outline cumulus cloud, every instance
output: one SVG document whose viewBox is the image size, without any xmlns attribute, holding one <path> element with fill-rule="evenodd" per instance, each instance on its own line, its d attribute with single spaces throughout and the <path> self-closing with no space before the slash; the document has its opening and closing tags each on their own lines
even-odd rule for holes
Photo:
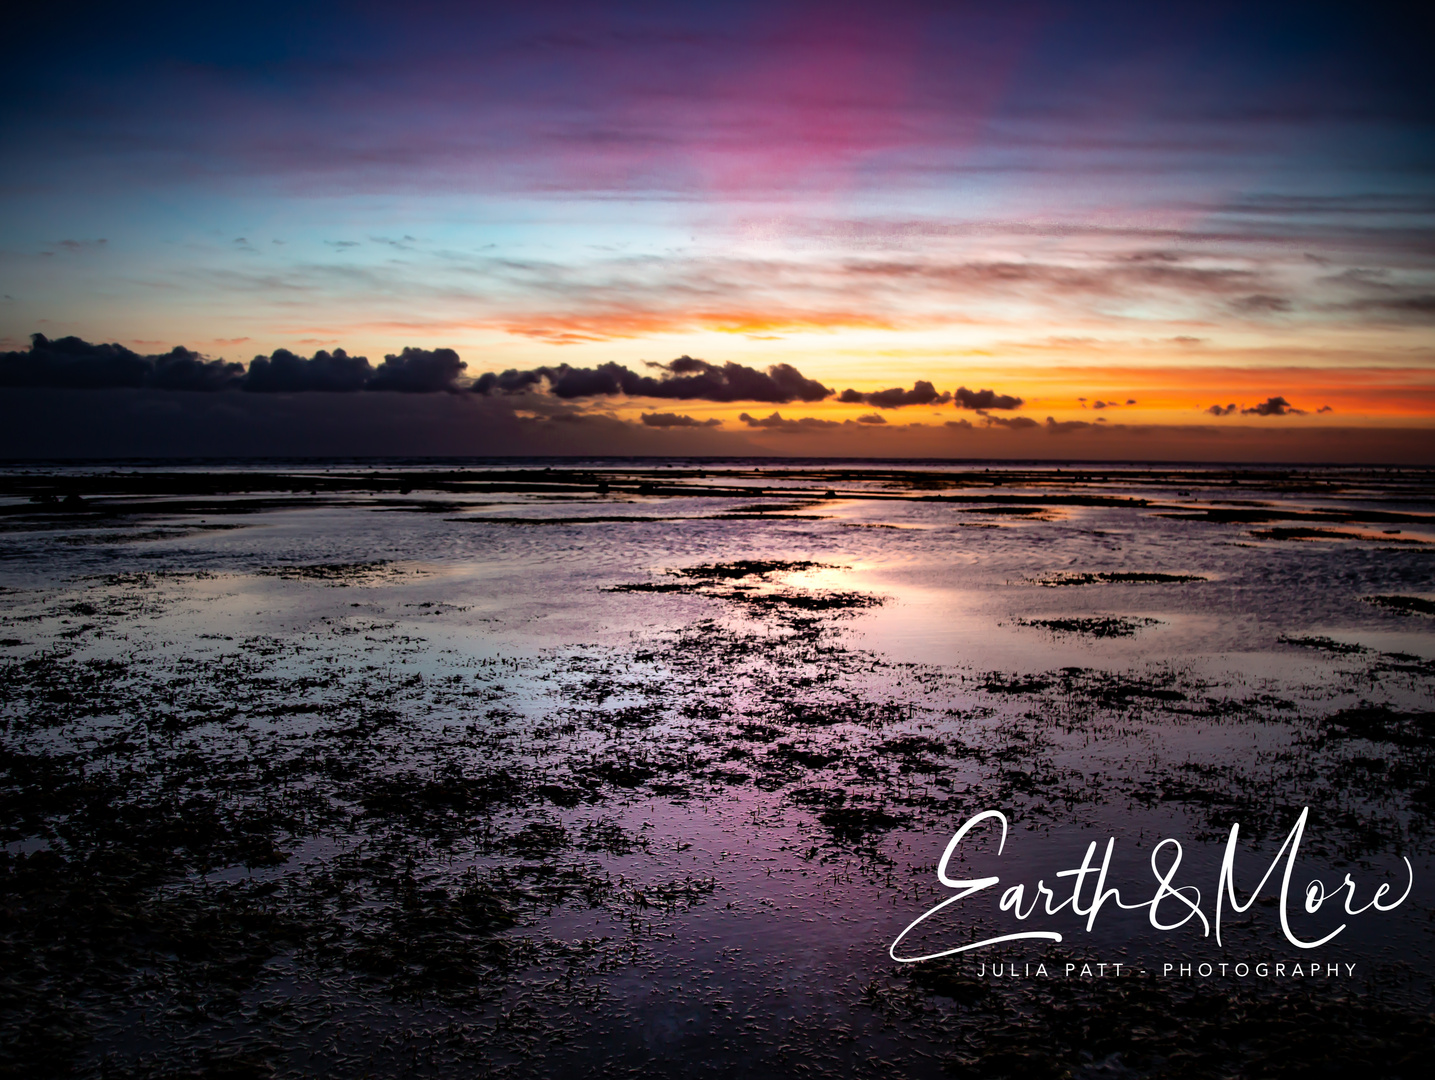
<svg viewBox="0 0 1435 1080">
<path fill-rule="evenodd" d="M 1215 404 L 1202 411 L 1214 416 L 1220 417 L 1233 414 L 1237 411 L 1237 407 L 1233 402 L 1224 406 Z"/>
<path fill-rule="evenodd" d="M 884 425 L 888 422 L 884 417 L 876 413 L 860 415 L 856 420 L 857 424 L 878 425 Z"/>
<path fill-rule="evenodd" d="M 1332 406 L 1327 405 L 1323 405 L 1318 409 L 1316 410 L 1318 414 L 1328 413 L 1334 411 Z"/>
<path fill-rule="evenodd" d="M 430 350 L 407 347 L 399 354 L 389 354 L 364 386 L 366 390 L 426 393 L 457 389 L 455 381 L 467 366 L 453 349 L 445 348 Z"/>
<path fill-rule="evenodd" d="M 768 416 L 760 418 L 752 416 L 745 412 L 740 414 L 739 419 L 750 428 L 789 433 L 797 433 L 841 427 L 841 422 L 810 417 L 788 419 L 782 417 L 777 410 Z"/>
<path fill-rule="evenodd" d="M 239 363 L 205 359 L 197 352 L 176 346 L 170 353 L 150 358 L 154 364 L 144 385 L 159 389 L 194 391 L 218 391 L 232 388 L 243 367 Z"/>
<path fill-rule="evenodd" d="M 467 366 L 454 350 L 443 348 L 432 350 L 407 347 L 398 354 L 389 354 L 378 368 L 373 367 L 367 357 L 349 355 L 341 347 L 332 353 L 320 349 L 309 359 L 284 349 L 275 350 L 269 357 L 256 356 L 239 384 L 244 391 L 264 393 L 387 391 L 426 393 L 455 390 L 457 378 Z"/>
<path fill-rule="evenodd" d="M 641 421 L 643 425 L 656 428 L 697 428 L 716 427 L 722 425 L 722 420 L 717 418 L 709 418 L 701 421 L 688 415 L 665 412 L 661 413 L 647 413 L 641 414 Z"/>
<path fill-rule="evenodd" d="M 1098 399 L 1093 402 L 1091 407 L 1098 410 L 1123 406 L 1121 405 L 1130 406 L 1138 403 L 1133 399 L 1128 399 L 1124 402 L 1114 401 L 1106 401 Z"/>
<path fill-rule="evenodd" d="M 481 374 L 471 388 L 479 394 L 528 392 L 546 384 L 553 395 L 565 399 L 618 395 L 678 400 L 705 400 L 717 402 L 753 401 L 778 404 L 820 401 L 834 392 L 816 380 L 806 378 L 791 364 L 774 364 L 765 372 L 732 362 L 719 365 L 684 355 L 667 364 L 651 365 L 663 374 L 656 376 L 641 374 L 614 362 L 594 368 L 577 368 L 567 365 Z"/>
<path fill-rule="evenodd" d="M 952 395 L 949 391 L 938 394 L 931 382 L 918 379 L 911 390 L 896 387 L 865 393 L 850 389 L 843 391 L 838 400 L 850 404 L 866 404 L 885 409 L 898 408 L 910 405 L 944 405 L 952 400 Z"/>
<path fill-rule="evenodd" d="M 1274 416 L 1295 415 L 1305 415 L 1305 410 L 1298 409 L 1293 406 L 1282 396 L 1274 396 L 1251 408 L 1241 408 L 1242 415 Z"/>
<path fill-rule="evenodd" d="M 456 381 L 466 367 L 453 349 L 405 348 L 400 354 L 389 354 L 377 369 L 365 357 L 348 355 L 342 348 L 331 353 L 321 350 L 309 359 L 280 348 L 267 357 L 257 355 L 247 369 L 242 363 L 209 359 L 194 351 L 178 346 L 166 354 L 142 355 L 118 344 L 93 344 L 72 336 L 52 341 L 41 334 L 33 334 L 31 350 L 0 353 L 0 386 L 64 388 L 144 388 L 187 391 L 244 391 L 262 393 L 369 390 L 426 393 L 457 389 Z"/>
<path fill-rule="evenodd" d="M 1016 396 L 1000 394 L 988 389 L 972 391 L 963 386 L 955 392 L 955 399 L 958 408 L 970 410 L 987 410 L 991 409 L 1008 410 L 1019 408 L 1024 404 L 1024 400 Z"/>
<path fill-rule="evenodd" d="M 341 347 L 332 353 L 320 349 L 312 358 L 304 358 L 285 349 L 276 349 L 269 357 L 255 356 L 242 382 L 242 389 L 252 392 L 301 392 L 310 391 L 349 392 L 363 390 L 375 371 L 366 357 L 349 355 Z"/>
<path fill-rule="evenodd" d="M 510 394 L 523 393 L 541 385 L 549 374 L 571 370 L 565 365 L 554 369 L 543 368 L 532 370 L 509 369 L 501 373 L 489 372 L 481 374 L 473 383 L 470 388 L 473 392 L 485 395 L 497 393 Z M 610 367 L 618 367 L 618 365 L 606 365 Z"/>
<path fill-rule="evenodd" d="M 1057 421 L 1052 417 L 1048 416 L 1045 421 L 1045 425 L 1048 431 L 1055 434 L 1063 434 L 1094 426 L 1089 422 L 1077 420 Z"/>
<path fill-rule="evenodd" d="M 242 364 L 207 359 L 196 352 L 177 346 L 167 354 L 141 355 L 119 344 L 93 344 L 71 336 L 52 341 L 41 334 L 33 334 L 31 350 L 0 353 L 0 386 L 89 389 L 145 387 L 189 391 L 215 391 L 234 388 L 245 371 Z"/>
<path fill-rule="evenodd" d="M 1030 429 L 1039 426 L 1036 421 L 1024 416 L 1019 416 L 1008 418 L 987 416 L 985 420 L 987 427 L 996 426 L 1003 427 L 1014 430 Z"/>
</svg>

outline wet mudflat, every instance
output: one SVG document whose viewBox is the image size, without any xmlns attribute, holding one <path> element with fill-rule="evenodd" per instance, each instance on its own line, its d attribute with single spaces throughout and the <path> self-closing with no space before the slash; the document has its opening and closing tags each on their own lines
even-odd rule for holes
<svg viewBox="0 0 1435 1080">
<path fill-rule="evenodd" d="M 617 1075 L 1134 1076 L 1424 1075 L 1435 969 L 1435 555 L 1435 477 L 1408 472 L 1052 469 L 597 462 L 565 466 L 14 469 L 0 479 L 0 902 L 4 905 L 0 1064 L 10 1075 L 153 1076 Z M 1295 891 L 1312 877 L 1403 887 L 1408 857 L 1416 884 L 1399 909 L 1359 919 L 1318 953 L 1322 964 L 1355 964 L 1350 977 L 1169 977 L 1165 964 L 1310 962 L 1281 935 L 1274 883 L 1246 914 L 1228 915 L 1222 949 L 1191 924 L 1157 933 L 1142 915 L 1033 920 L 1063 935 L 913 964 L 894 964 L 887 948 L 909 923 L 947 896 L 935 867 L 952 832 L 974 813 L 999 808 L 1013 825 L 1001 857 L 990 834 L 972 840 L 962 872 L 1032 884 L 1078 864 L 1088 843 L 1116 836 L 1119 884 L 1146 900 L 1154 842 L 1178 836 L 1209 913 L 1223 841 L 1238 821 L 1247 892 L 1309 806 Z M 992 894 L 928 922 L 911 942 L 930 951 L 1017 929 Z M 1122 975 L 1064 974 L 1086 963 L 1123 964 Z M 1308 939 L 1334 927 L 1305 916 Z"/>
</svg>

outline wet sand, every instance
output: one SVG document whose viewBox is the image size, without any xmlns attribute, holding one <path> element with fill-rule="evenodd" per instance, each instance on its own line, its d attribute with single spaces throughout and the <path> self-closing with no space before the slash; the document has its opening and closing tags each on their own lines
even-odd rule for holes
<svg viewBox="0 0 1435 1080">
<path fill-rule="evenodd" d="M 1416 1075 L 1432 1041 L 1435 773 L 1435 476 L 1417 471 L 672 464 L 563 465 L 12 468 L 0 476 L 0 787 L 5 952 L 0 1063 L 12 1076 L 587 1075 L 1155 1076 Z M 935 866 L 952 832 L 974 813 L 999 808 L 1014 826 L 999 863 L 990 835 L 971 843 L 972 872 L 1048 882 L 1091 842 L 1116 836 L 1123 881 L 1139 880 L 1156 839 L 1179 835 L 1201 891 L 1214 889 L 1222 842 L 1235 821 L 1251 868 L 1269 864 L 1303 807 L 1311 810 L 1300 875 L 1401 883 L 1407 857 L 1416 879 L 1409 901 L 1377 920 L 1355 918 L 1319 959 L 1356 965 L 1348 979 L 1169 978 L 1165 964 L 1302 960 L 1266 900 L 1229 922 L 1224 949 L 1191 927 L 1159 934 L 1139 919 L 1057 920 L 1062 943 L 1024 942 L 917 964 L 894 964 L 887 949 L 902 929 L 944 897 Z M 925 926 L 932 948 L 1012 929 L 993 898 Z M 1030 977 L 1030 965 L 1124 964 L 1118 977 Z M 995 962 L 1019 965 L 1019 979 L 984 976 Z"/>
</svg>

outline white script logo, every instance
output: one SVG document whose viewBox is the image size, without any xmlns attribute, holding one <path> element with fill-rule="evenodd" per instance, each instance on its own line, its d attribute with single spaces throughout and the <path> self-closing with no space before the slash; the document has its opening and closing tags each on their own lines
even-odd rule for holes
<svg viewBox="0 0 1435 1080">
<path fill-rule="evenodd" d="M 1086 916 L 1086 931 L 1091 931 L 1104 904 L 1124 910 L 1147 910 L 1150 925 L 1159 931 L 1177 930 L 1196 918 L 1205 937 L 1211 934 L 1212 922 L 1201 906 L 1201 892 L 1195 885 L 1173 885 L 1183 857 L 1182 843 L 1172 838 L 1162 839 L 1151 852 L 1150 865 L 1157 885 L 1150 900 L 1126 904 L 1117 888 L 1106 885 L 1116 838 L 1108 839 L 1100 866 L 1093 865 L 1097 844 L 1092 840 L 1079 867 L 1056 872 L 1057 879 L 1074 878 L 1068 897 L 1056 904 L 1056 892 L 1039 879 L 1029 899 L 1025 884 L 1012 884 L 1001 894 L 999 908 L 1022 922 L 1036 914 L 1052 917 L 1068 907 L 1078 916 Z M 1289 921 L 1290 886 L 1299 847 L 1310 812 L 1306 807 L 1246 902 L 1238 898 L 1235 868 L 1240 824 L 1231 825 L 1215 891 L 1214 926 L 1217 945 L 1221 945 L 1221 923 L 1225 903 L 1237 914 L 1246 912 L 1255 902 L 1284 858 L 1279 898 L 1281 929 L 1290 944 L 1306 950 L 1324 945 L 1346 929 L 1346 922 L 1316 941 L 1303 941 L 1294 934 Z M 948 877 L 948 866 L 962 841 L 972 829 L 988 819 L 1000 822 L 1001 832 L 997 855 L 1003 854 L 1009 823 L 1002 812 L 988 809 L 967 820 L 949 841 L 937 867 L 937 879 L 947 888 L 959 890 L 918 917 L 900 933 L 888 950 L 893 961 L 911 964 L 1018 940 L 1063 941 L 1062 933 L 1043 929 L 1001 935 L 919 956 L 898 956 L 898 945 L 920 924 L 943 909 L 1000 883 L 999 876 L 962 880 Z M 1356 907 L 1357 885 L 1348 872 L 1342 883 L 1329 892 L 1321 879 L 1312 879 L 1304 889 L 1304 912 L 1313 914 L 1344 893 L 1344 913 L 1354 917 L 1372 908 L 1381 913 L 1397 908 L 1408 896 L 1413 885 L 1413 867 L 1403 856 L 1409 881 L 1398 899 L 1383 903 L 1392 886 L 1382 882 L 1367 903 Z M 1169 849 L 1170 864 L 1164 871 L 1158 862 Z M 1089 876 L 1095 883 L 1083 901 L 1083 889 Z"/>
</svg>

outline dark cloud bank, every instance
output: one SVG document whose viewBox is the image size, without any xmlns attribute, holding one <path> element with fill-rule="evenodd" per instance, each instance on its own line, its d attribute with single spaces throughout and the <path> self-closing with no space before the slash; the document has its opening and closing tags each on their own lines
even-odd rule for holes
<svg viewBox="0 0 1435 1080">
<path fill-rule="evenodd" d="M 1021 407 L 1024 403 L 1022 398 L 1009 395 L 999 394 L 994 391 L 985 389 L 973 392 L 964 387 L 960 387 L 955 394 L 957 406 L 964 409 L 984 411 L 993 409 L 1010 410 Z"/>
<path fill-rule="evenodd" d="M 869 393 L 863 393 L 849 388 L 839 395 L 838 401 L 851 404 L 868 404 L 876 407 L 889 409 L 912 405 L 944 405 L 951 401 L 953 396 L 949 391 L 938 394 L 931 382 L 918 380 L 910 391 L 897 387 Z"/>
<path fill-rule="evenodd" d="M 676 411 L 649 411 L 633 423 L 577 406 L 622 395 L 710 402 L 754 401 L 776 406 L 825 400 L 835 392 L 787 365 L 763 371 L 736 364 L 715 365 L 685 356 L 641 374 L 616 363 L 588 369 L 560 366 L 466 377 L 466 366 L 452 349 L 404 349 L 378 365 L 336 349 L 306 358 L 281 350 L 246 365 L 207 358 L 185 348 L 144 356 L 122 346 L 37 336 L 29 351 L 0 353 L 0 458 L 26 460 L 57 458 L 594 455 L 827 455 L 844 456 L 1185 461 L 1325 461 L 1427 463 L 1435 456 L 1427 432 L 1413 429 L 1308 429 L 1280 424 L 1145 426 L 993 415 L 1022 406 L 1021 398 L 987 389 L 940 393 L 928 382 L 858 396 L 875 411 L 843 421 L 769 413 L 743 413 L 735 430 Z M 881 411 L 908 406 L 945 405 L 977 415 L 933 424 L 889 424 Z M 1264 418 L 1302 415 L 1278 395 L 1250 408 L 1220 407 L 1219 415 L 1240 412 Z"/>
<path fill-rule="evenodd" d="M 590 369 L 561 365 L 483 373 L 464 383 L 468 366 L 453 349 L 406 348 L 374 367 L 366 357 L 348 355 L 342 348 L 305 357 L 280 348 L 268 356 L 256 356 L 250 364 L 208 359 L 181 346 L 164 355 L 141 355 L 119 344 L 92 344 L 74 336 L 53 340 L 35 333 L 30 350 L 0 353 L 0 387 L 40 387 L 73 389 L 140 388 L 209 392 L 281 393 L 387 391 L 415 393 L 470 392 L 490 398 L 545 393 L 563 401 L 619 396 L 721 403 L 752 402 L 769 404 L 816 403 L 837 393 L 789 364 L 774 364 L 764 371 L 730 361 L 721 365 L 684 355 L 666 364 L 648 364 L 653 373 L 642 373 L 613 362 Z M 910 390 L 898 387 L 867 393 L 849 389 L 837 396 L 840 402 L 866 404 L 883 409 L 955 403 L 959 409 L 1018 409 L 1023 399 L 989 390 L 938 392 L 930 381 L 918 380 Z M 675 422 L 653 421 L 650 426 L 690 426 Z"/>
<path fill-rule="evenodd" d="M 525 393 L 547 386 L 551 394 L 564 400 L 615 395 L 681 400 L 702 400 L 724 403 L 747 401 L 779 404 L 822 401 L 834 392 L 819 382 L 805 377 L 791 364 L 772 365 L 766 372 L 731 362 L 717 365 L 685 355 L 667 364 L 651 365 L 660 375 L 644 375 L 614 362 L 595 368 L 576 368 L 565 365 L 483 374 L 474 380 L 471 389 L 480 395 Z"/>
<path fill-rule="evenodd" d="M 280 348 L 268 357 L 257 356 L 248 367 L 236 362 L 205 359 L 198 353 L 180 346 L 163 355 L 140 355 L 119 344 L 92 344 L 72 336 L 52 341 L 41 334 L 33 334 L 31 350 L 0 353 L 0 386 L 78 389 L 142 388 L 198 392 L 238 390 L 256 393 L 382 391 L 427 393 L 458 389 L 456 381 L 467 367 L 454 350 L 405 348 L 375 368 L 365 356 L 350 356 L 341 348 L 332 353 L 321 350 L 309 359 Z"/>
</svg>

